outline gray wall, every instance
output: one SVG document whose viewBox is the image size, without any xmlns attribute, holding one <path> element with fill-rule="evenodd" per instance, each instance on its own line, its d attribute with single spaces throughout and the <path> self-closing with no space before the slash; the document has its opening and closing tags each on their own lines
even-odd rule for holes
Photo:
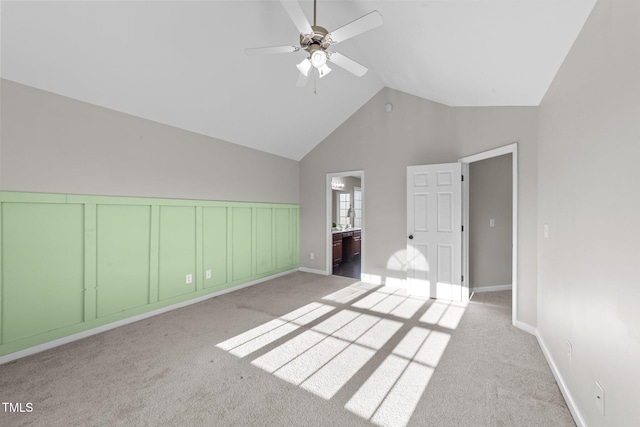
<svg viewBox="0 0 640 427">
<path fill-rule="evenodd" d="M 519 142 L 520 158 L 519 213 L 520 239 L 518 314 L 520 320 L 531 325 L 536 325 L 536 288 L 537 108 L 508 107 L 500 108 L 452 108 L 390 89 L 384 88 L 305 157 L 301 161 L 300 169 L 301 235 L 301 266 L 312 269 L 326 270 L 325 213 L 325 185 L 327 173 L 364 169 L 365 188 L 364 201 L 365 210 L 363 274 L 372 279 L 378 278 L 390 284 L 406 278 L 406 166 L 413 165 L 454 162 L 462 157 L 515 142 Z M 389 114 L 384 111 L 384 104 L 390 102 L 395 106 Z M 317 255 L 313 261 L 309 259 L 310 251 Z M 334 156 L 339 151 L 343 156 Z"/>
<path fill-rule="evenodd" d="M 448 120 L 448 109 L 443 105 L 384 88 L 313 150 L 301 160 L 301 225 L 301 266 L 319 270 L 326 270 L 325 213 L 325 185 L 327 173 L 357 170 L 364 170 L 364 231 L 363 242 L 365 246 L 363 273 L 387 280 L 407 277 L 403 267 L 406 256 L 406 165 L 443 162 L 450 158 L 450 150 L 447 144 L 447 127 L 441 123 Z M 388 102 L 394 103 L 394 110 L 390 113 L 386 113 L 383 106 Z M 309 260 L 309 251 L 317 254 L 315 260 Z"/>
<path fill-rule="evenodd" d="M 640 386 L 640 282 L 637 265 L 640 258 L 640 76 L 640 3 L 636 0 L 599 0 L 549 89 L 540 107 L 539 158 L 539 208 L 538 239 L 539 245 L 538 330 L 587 425 L 592 426 L 640 426 L 640 408 L 638 401 Z M 598 380 L 605 390 L 605 416 L 600 415 L 595 406 L 594 382 Z M 567 340 L 573 344 L 573 355 L 571 364 L 567 355 Z M 549 239 L 543 237 L 543 224 L 549 224 Z"/>
<path fill-rule="evenodd" d="M 494 286 L 511 285 L 512 279 L 512 174 L 512 154 L 507 154 L 470 164 L 468 181 L 469 185 L 469 283 L 472 288 L 477 289 Z M 494 219 L 494 227 L 490 226 L 490 219 Z"/>
<path fill-rule="evenodd" d="M 452 139 L 457 158 L 459 158 L 515 142 L 518 144 L 518 277 L 517 307 L 519 320 L 531 326 L 536 326 L 537 310 L 536 305 L 537 295 L 537 173 L 538 107 L 470 107 L 451 109 L 455 112 L 452 125 Z"/>
<path fill-rule="evenodd" d="M 16 191 L 220 200 L 298 203 L 299 187 L 299 166 L 298 162 L 96 106 L 1 79 L 1 162 L 0 167 L 1 191 Z"/>
</svg>

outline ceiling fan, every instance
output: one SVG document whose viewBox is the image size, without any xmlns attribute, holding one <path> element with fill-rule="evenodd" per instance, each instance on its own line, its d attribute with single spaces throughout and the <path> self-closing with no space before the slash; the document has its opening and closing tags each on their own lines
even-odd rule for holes
<svg viewBox="0 0 640 427">
<path fill-rule="evenodd" d="M 360 77 L 368 71 L 366 67 L 340 53 L 329 50 L 331 46 L 382 25 L 382 16 L 377 9 L 333 31 L 328 31 L 324 28 L 316 25 L 316 0 L 314 0 L 314 26 L 310 25 L 297 1 L 281 0 L 283 6 L 296 27 L 300 31 L 299 46 L 292 45 L 244 49 L 247 55 L 257 55 L 287 53 L 293 53 L 302 50 L 306 51 L 309 55 L 296 65 L 300 73 L 296 86 L 304 86 L 312 73 L 317 72 L 320 79 L 332 71 L 327 65 L 328 61 Z"/>
</svg>

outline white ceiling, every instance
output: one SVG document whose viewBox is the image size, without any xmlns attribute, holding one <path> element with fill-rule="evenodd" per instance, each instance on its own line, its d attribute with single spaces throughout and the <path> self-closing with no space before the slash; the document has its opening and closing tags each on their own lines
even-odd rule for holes
<svg viewBox="0 0 640 427">
<path fill-rule="evenodd" d="M 3 78 L 162 123 L 297 160 L 303 157 L 384 86 L 452 106 L 525 106 L 538 105 L 591 10 L 596 0 L 528 0 L 318 1 L 318 24 L 332 30 L 375 9 L 382 13 L 384 26 L 334 46 L 337 50 L 371 69 L 360 79 L 334 65 L 332 74 L 301 89 L 295 86 L 298 71 L 294 65 L 304 57 L 303 53 L 253 57 L 243 54 L 246 47 L 298 44 L 298 33 L 279 1 L 149 1 L 129 2 L 102 1 L 21 1 L 1 2 L 1 74 Z M 302 0 L 302 8 L 312 22 L 313 2 Z"/>
</svg>

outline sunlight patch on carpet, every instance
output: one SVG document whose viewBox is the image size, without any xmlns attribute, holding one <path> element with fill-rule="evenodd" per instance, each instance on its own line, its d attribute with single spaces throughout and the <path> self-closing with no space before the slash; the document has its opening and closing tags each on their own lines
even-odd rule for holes
<svg viewBox="0 0 640 427">
<path fill-rule="evenodd" d="M 384 425 L 403 426 L 407 424 L 425 389 L 447 345 L 450 338 L 449 334 L 414 326 L 404 337 L 391 353 L 346 404 L 345 408 L 378 425 Z"/>
<path fill-rule="evenodd" d="M 244 357 L 277 340 L 293 332 L 299 328 L 315 320 L 333 310 L 333 307 L 318 303 L 313 303 L 305 306 L 279 318 L 266 323 L 218 344 L 217 347 L 230 352 L 230 353 L 239 357 Z"/>
<path fill-rule="evenodd" d="M 338 303 L 344 304 L 349 302 L 370 291 L 376 288 L 378 286 L 359 282 L 355 284 L 342 289 L 326 296 L 321 299 L 331 301 Z"/>
<path fill-rule="evenodd" d="M 346 409 L 376 425 L 404 427 L 408 423 L 426 388 L 452 336 L 443 330 L 456 330 L 467 305 L 441 300 L 431 300 L 406 294 L 403 289 L 357 283 L 326 296 L 319 302 L 309 304 L 221 343 L 216 346 L 239 357 L 254 358 L 250 363 L 285 381 L 329 401 L 342 391 Z"/>
<path fill-rule="evenodd" d="M 430 306 L 420 319 L 421 322 L 439 326 L 450 329 L 456 329 L 465 311 L 467 304 L 465 303 L 445 301 L 437 300 Z"/>
</svg>

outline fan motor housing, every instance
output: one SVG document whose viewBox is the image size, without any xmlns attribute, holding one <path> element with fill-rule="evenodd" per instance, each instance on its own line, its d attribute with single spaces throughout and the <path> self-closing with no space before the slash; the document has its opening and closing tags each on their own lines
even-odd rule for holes
<svg viewBox="0 0 640 427">
<path fill-rule="evenodd" d="M 308 52 L 310 52 L 319 48 L 326 50 L 330 46 L 331 42 L 326 37 L 329 32 L 325 28 L 318 26 L 312 26 L 314 33 L 305 35 L 303 34 L 300 35 L 300 47 Z M 312 48 L 315 44 L 316 48 Z"/>
</svg>

